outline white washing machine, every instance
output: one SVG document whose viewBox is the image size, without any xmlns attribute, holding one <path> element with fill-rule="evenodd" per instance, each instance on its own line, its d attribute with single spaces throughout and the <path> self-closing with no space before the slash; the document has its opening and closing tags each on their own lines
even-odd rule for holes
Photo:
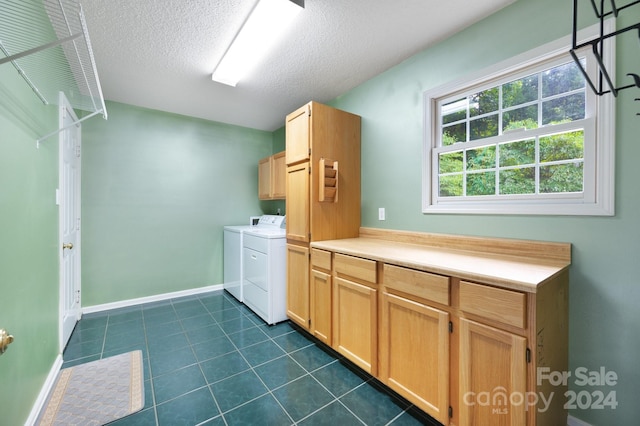
<svg viewBox="0 0 640 426">
<path fill-rule="evenodd" d="M 243 236 L 244 231 L 252 228 L 252 225 L 237 225 L 235 226 L 224 226 L 223 243 L 224 247 L 223 262 L 223 288 L 235 297 L 238 301 L 243 302 L 242 283 L 242 258 Z"/>
<path fill-rule="evenodd" d="M 261 216 L 258 226 L 243 232 L 242 286 L 243 302 L 268 324 L 274 324 L 286 320 L 286 225 L 284 216 Z"/>
</svg>

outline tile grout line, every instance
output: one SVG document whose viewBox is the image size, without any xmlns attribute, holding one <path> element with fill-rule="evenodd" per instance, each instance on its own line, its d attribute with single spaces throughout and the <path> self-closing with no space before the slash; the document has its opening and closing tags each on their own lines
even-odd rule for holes
<svg viewBox="0 0 640 426">
<path fill-rule="evenodd" d="M 356 374 L 363 382 L 354 387 L 349 385 L 349 390 L 340 396 L 336 395 L 324 385 L 316 375 L 320 370 L 340 361 L 339 354 L 325 351 L 313 340 L 313 336 L 309 336 L 289 323 L 290 328 L 279 334 L 268 332 L 263 326 L 264 322 L 250 311 L 223 292 L 215 297 L 221 297 L 221 308 L 214 310 L 213 296 L 204 297 L 200 295 L 192 298 L 180 298 L 170 299 L 166 305 L 162 304 L 157 306 L 170 306 L 166 313 L 159 311 L 153 315 L 145 316 L 145 304 L 140 305 L 139 309 L 132 311 L 124 311 L 114 314 L 112 310 L 107 313 L 103 331 L 99 359 L 104 358 L 106 348 L 108 344 L 107 337 L 109 330 L 120 331 L 119 324 L 137 320 L 137 318 L 128 319 L 126 315 L 130 312 L 139 312 L 144 340 L 144 349 L 147 354 L 147 366 L 149 373 L 149 382 L 151 394 L 151 405 L 148 409 L 153 408 L 153 413 L 156 426 L 160 425 L 158 406 L 207 387 L 217 410 L 218 414 L 204 420 L 196 425 L 203 425 L 219 417 L 225 425 L 230 425 L 225 416 L 269 394 L 294 426 L 307 420 L 337 401 L 347 412 L 365 426 L 367 424 L 340 399 L 359 389 L 366 384 L 371 384 L 371 377 L 364 377 Z M 174 316 L 180 327 L 180 333 L 184 335 L 187 344 L 195 362 L 155 377 L 151 365 L 152 358 L 148 333 L 151 319 L 157 317 L 162 324 L 164 314 L 168 317 L 169 313 Z M 285 407 L 276 396 L 275 392 L 298 381 L 306 378 L 310 376 L 314 383 L 318 385 L 332 397 L 327 403 L 317 408 L 295 422 L 293 416 Z M 226 411 L 222 411 L 220 404 L 213 391 L 214 384 L 251 371 L 267 391 Z M 159 404 L 156 397 L 155 379 L 164 375 L 189 367 L 193 367 L 195 363 L 204 381 L 204 385 L 183 393 Z M 214 339 L 208 339 L 196 344 L 193 339 L 207 337 L 206 333 L 190 336 L 189 333 L 194 327 L 187 327 L 188 319 L 200 316 L 195 310 L 195 306 L 204 309 L 202 316 L 206 315 L 210 317 L 212 323 L 206 326 L 204 322 L 191 321 L 195 328 L 205 328 L 215 324 L 222 332 L 219 337 L 225 337 L 234 349 L 205 360 L 200 360 L 196 351 L 196 346 Z M 273 387 L 268 386 L 263 378 L 258 372 L 259 367 L 286 357 L 287 362 L 293 361 L 294 365 L 298 366 L 303 374 L 291 380 L 285 376 L 286 382 Z M 248 368 L 242 371 L 234 373 L 226 377 L 210 382 L 205 374 L 204 363 L 229 354 L 237 354 L 246 364 Z M 254 346 L 268 342 L 284 352 L 255 365 L 250 362 L 243 352 Z M 323 352 L 332 359 L 324 365 L 324 356 L 318 358 L 311 352 L 300 361 L 293 356 L 312 346 Z M 387 426 L 397 422 L 405 414 L 418 420 L 410 411 L 415 406 L 407 401 L 404 408 L 386 423 Z M 245 337 L 240 336 L 232 338 L 233 334 L 239 334 L 254 329 L 265 335 L 264 339 L 254 343 L 255 338 L 261 339 L 258 334 Z M 310 342 L 299 347 L 299 341 L 295 340 L 284 341 L 283 337 L 289 335 L 293 336 L 298 334 Z M 224 314 L 215 315 L 228 310 L 238 311 L 238 316 L 223 322 Z M 108 346 L 117 346 L 108 352 L 117 352 L 128 347 L 118 347 L 125 341 L 116 340 L 111 342 Z M 78 357 L 67 362 L 77 361 L 84 358 L 89 358 L 93 355 Z M 185 302 L 183 310 L 178 307 L 177 302 Z M 236 321 L 240 323 L 238 328 L 230 321 Z M 205 300 L 210 297 L 212 302 L 209 306 Z M 224 327 L 223 323 L 225 323 L 234 328 Z M 303 365 L 302 361 L 309 365 L 309 369 Z M 83 341 L 79 340 L 76 344 L 80 345 Z M 195 303 L 192 308 L 189 302 Z"/>
</svg>

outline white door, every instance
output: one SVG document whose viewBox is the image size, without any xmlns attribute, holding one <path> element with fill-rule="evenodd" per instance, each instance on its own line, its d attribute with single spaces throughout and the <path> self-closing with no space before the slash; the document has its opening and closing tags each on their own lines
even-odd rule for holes
<svg viewBox="0 0 640 426">
<path fill-rule="evenodd" d="M 78 119 L 63 93 L 60 93 L 59 126 L 64 129 L 59 134 L 59 190 L 58 194 L 59 212 L 60 258 L 60 350 L 63 351 L 81 314 L 80 303 L 80 175 L 81 131 L 79 124 L 73 125 Z"/>
</svg>

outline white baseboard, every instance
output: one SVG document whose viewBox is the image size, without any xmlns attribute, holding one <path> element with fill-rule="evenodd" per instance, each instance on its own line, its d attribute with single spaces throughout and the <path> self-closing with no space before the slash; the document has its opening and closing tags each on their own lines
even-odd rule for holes
<svg viewBox="0 0 640 426">
<path fill-rule="evenodd" d="M 579 419 L 569 415 L 567 421 L 567 426 L 592 426 L 592 425 Z"/>
<path fill-rule="evenodd" d="M 63 363 L 62 355 L 58 354 L 50 371 L 44 383 L 28 417 L 25 423 L 25 426 L 31 426 L 35 424 L 48 396 L 52 389 L 55 383 L 55 381 Z"/>
<path fill-rule="evenodd" d="M 209 286 L 174 292 L 139 298 L 104 304 L 84 307 L 82 309 L 83 314 L 99 312 L 114 309 L 133 306 L 141 304 L 166 300 L 181 297 L 199 294 L 223 289 L 223 284 L 217 284 Z"/>
</svg>

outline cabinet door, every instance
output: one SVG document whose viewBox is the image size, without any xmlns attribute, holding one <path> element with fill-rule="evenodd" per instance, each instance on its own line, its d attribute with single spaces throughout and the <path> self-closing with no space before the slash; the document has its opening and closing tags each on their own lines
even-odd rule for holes
<svg viewBox="0 0 640 426">
<path fill-rule="evenodd" d="M 267 157 L 260 160 L 258 164 L 258 174 L 259 182 L 258 186 L 259 192 L 259 199 L 270 199 L 272 196 L 272 185 L 271 181 L 272 171 L 271 173 L 272 165 L 272 157 Z"/>
<path fill-rule="evenodd" d="M 465 319 L 460 319 L 459 387 L 460 425 L 494 425 L 517 426 L 525 425 L 527 404 L 526 387 L 526 338 Z"/>
<path fill-rule="evenodd" d="M 294 164 L 309 159 L 310 139 L 310 105 L 307 104 L 286 116 L 285 131 L 286 153 L 286 161 L 287 165 Z"/>
<path fill-rule="evenodd" d="M 308 242 L 310 238 L 310 228 L 309 224 L 310 218 L 309 179 L 309 162 L 304 163 L 293 166 L 287 168 L 287 218 L 286 223 L 287 239 L 305 242 Z"/>
<path fill-rule="evenodd" d="M 333 347 L 365 371 L 373 375 L 377 374 L 377 290 L 370 287 L 337 277 L 334 280 L 333 326 Z"/>
<path fill-rule="evenodd" d="M 287 244 L 287 316 L 305 329 L 309 329 L 309 263 L 309 248 L 305 246 Z"/>
<path fill-rule="evenodd" d="M 440 422 L 446 424 L 448 420 L 449 394 L 449 314 L 445 312 L 405 298 L 384 292 L 381 299 L 382 306 L 381 310 L 382 314 L 379 346 L 380 352 L 379 374 L 381 381 L 393 389 Z"/>
<path fill-rule="evenodd" d="M 312 269 L 311 274 L 311 293 L 310 302 L 311 318 L 310 331 L 320 340 L 327 345 L 331 345 L 331 311 L 332 278 L 330 274 Z"/>
<path fill-rule="evenodd" d="M 285 151 L 272 155 L 272 159 L 271 176 L 272 198 L 277 199 L 284 199 L 286 195 L 286 166 Z"/>
</svg>

